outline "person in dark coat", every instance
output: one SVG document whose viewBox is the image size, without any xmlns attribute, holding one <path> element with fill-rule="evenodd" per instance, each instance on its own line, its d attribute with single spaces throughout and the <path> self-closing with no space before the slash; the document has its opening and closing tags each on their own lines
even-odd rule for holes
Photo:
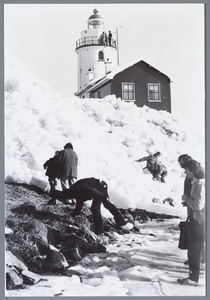
<svg viewBox="0 0 210 300">
<path fill-rule="evenodd" d="M 131 224 L 126 223 L 122 216 L 120 212 L 115 206 L 115 205 L 110 202 L 108 192 L 108 187 L 106 182 L 93 177 L 81 179 L 62 192 L 57 190 L 53 191 L 52 196 L 53 196 L 62 201 L 65 201 L 65 199 L 76 199 L 76 206 L 74 210 L 71 215 L 73 217 L 80 214 L 82 208 L 85 201 L 93 199 L 92 201 L 91 210 L 93 216 L 94 228 L 96 234 L 103 234 L 104 232 L 103 221 L 101 213 L 101 204 L 103 203 L 104 207 L 109 210 L 114 217 L 116 223 L 123 229 L 129 229 Z"/>
<path fill-rule="evenodd" d="M 189 179 L 186 175 L 184 183 L 184 195 L 190 196 L 188 195 L 190 195 L 191 187 L 191 179 Z M 182 168 L 183 168 L 183 164 L 188 161 L 192 161 L 193 160 L 192 157 L 186 154 L 183 154 L 179 156 L 178 161 L 181 167 Z"/>
<path fill-rule="evenodd" d="M 62 190 L 68 189 L 74 182 L 75 179 L 77 179 L 77 169 L 78 159 L 77 154 L 73 151 L 73 147 L 71 143 L 67 143 L 64 147 L 64 150 L 60 151 L 58 157 L 57 178 L 60 179 Z"/>
<path fill-rule="evenodd" d="M 184 188 L 183 195 L 190 197 L 191 189 L 192 187 L 191 182 L 191 178 L 188 178 L 186 175 L 184 183 Z M 178 161 L 182 169 L 186 162 L 193 161 L 193 158 L 187 154 L 183 154 L 179 156 Z M 197 177 L 200 179 L 204 179 L 205 177 L 205 173 L 203 167 L 199 164 L 201 163 L 196 162 L 200 168 L 198 168 L 198 172 Z M 204 263 L 205 261 L 205 247 L 203 247 L 201 253 L 201 263 Z M 188 210 L 188 216 L 190 219 L 190 213 L 191 215 L 192 211 L 189 207 Z M 188 260 L 184 262 L 185 265 L 189 265 L 189 258 Z"/>
<path fill-rule="evenodd" d="M 53 157 L 46 161 L 43 165 L 44 169 L 46 169 L 46 171 L 45 175 L 48 176 L 48 180 L 51 187 L 51 191 L 53 188 L 54 190 L 57 185 L 57 180 L 56 175 L 57 177 L 57 171 L 58 159 L 59 151 L 56 151 L 54 157 Z"/>
<path fill-rule="evenodd" d="M 190 196 L 184 195 L 182 197 L 182 204 L 188 208 L 188 212 L 191 212 L 188 214 L 190 229 L 190 238 L 188 250 L 189 270 L 189 277 L 185 278 L 181 278 L 177 279 L 178 284 L 195 286 L 198 284 L 200 267 L 201 252 L 204 244 L 205 234 L 205 184 L 204 180 L 199 178 L 201 174 L 201 167 L 199 163 L 193 160 L 184 163 L 183 166 L 185 170 L 186 175 L 191 181 L 192 188 L 191 186 Z"/>
<path fill-rule="evenodd" d="M 167 171 L 165 166 L 160 162 L 160 159 L 161 153 L 159 152 L 156 153 L 142 158 L 138 160 L 135 161 L 140 162 L 146 161 L 146 167 L 143 169 L 147 169 L 153 176 L 153 180 L 161 181 L 161 182 L 165 183 L 165 178 L 167 175 Z"/>
<path fill-rule="evenodd" d="M 109 31 L 108 38 L 109 45 L 111 45 L 112 38 L 112 34 L 111 31 Z"/>
</svg>

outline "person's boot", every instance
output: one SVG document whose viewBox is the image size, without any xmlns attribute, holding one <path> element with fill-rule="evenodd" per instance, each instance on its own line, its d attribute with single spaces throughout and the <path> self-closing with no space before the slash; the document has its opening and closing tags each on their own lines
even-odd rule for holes
<svg viewBox="0 0 210 300">
<path fill-rule="evenodd" d="M 177 279 L 177 282 L 180 284 L 184 285 L 197 286 L 198 284 L 198 282 L 196 281 L 191 280 L 189 277 L 187 278 Z"/>
</svg>

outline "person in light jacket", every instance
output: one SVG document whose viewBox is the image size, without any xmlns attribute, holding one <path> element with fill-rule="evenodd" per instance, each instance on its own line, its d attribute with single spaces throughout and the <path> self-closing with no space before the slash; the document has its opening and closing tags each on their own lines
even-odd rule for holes
<svg viewBox="0 0 210 300">
<path fill-rule="evenodd" d="M 73 147 L 71 143 L 67 143 L 64 147 L 64 150 L 60 151 L 58 157 L 57 178 L 60 179 L 62 190 L 68 189 L 74 182 L 77 177 L 77 170 L 78 158 L 77 154 L 73 151 Z"/>
<path fill-rule="evenodd" d="M 161 154 L 160 152 L 156 152 L 155 154 L 144 157 L 138 160 L 135 161 L 140 162 L 146 161 L 146 167 L 143 169 L 147 169 L 153 176 L 153 180 L 160 181 L 163 183 L 165 183 L 165 178 L 167 175 L 167 171 L 166 167 L 162 164 L 160 160 Z"/>
<path fill-rule="evenodd" d="M 191 178 L 188 178 L 186 175 L 184 183 L 184 191 L 183 195 L 189 196 L 190 198 L 191 186 L 192 188 L 191 182 Z M 184 164 L 185 163 L 189 161 L 193 161 L 193 158 L 187 154 L 183 154 L 179 156 L 178 161 L 181 167 L 182 169 Z M 201 179 L 205 178 L 205 172 L 203 167 L 198 163 L 200 166 L 199 173 L 197 177 L 199 177 L 199 179 Z M 204 263 L 205 261 L 205 245 L 204 245 L 201 252 L 201 263 Z M 189 265 L 189 260 L 188 260 L 184 262 L 185 265 Z M 188 216 L 190 213 L 190 208 L 188 208 Z"/>
<path fill-rule="evenodd" d="M 188 209 L 188 216 L 190 227 L 190 240 L 188 249 L 189 271 L 189 277 L 180 279 L 177 279 L 177 282 L 184 285 L 190 285 L 197 286 L 199 278 L 200 264 L 201 252 L 204 244 L 205 234 L 205 198 L 205 183 L 204 179 L 200 179 L 203 173 L 203 169 L 198 162 L 193 160 L 191 161 L 185 162 L 182 166 L 185 170 L 186 177 L 191 180 L 191 187 L 190 196 L 184 195 L 182 197 L 182 202 L 184 207 L 185 205 Z"/>
</svg>

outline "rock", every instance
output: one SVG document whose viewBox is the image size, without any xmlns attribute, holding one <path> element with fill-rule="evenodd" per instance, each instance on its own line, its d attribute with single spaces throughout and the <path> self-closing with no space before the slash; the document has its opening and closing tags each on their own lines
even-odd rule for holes
<svg viewBox="0 0 210 300">
<path fill-rule="evenodd" d="M 101 283 L 103 279 L 104 278 L 98 277 L 100 278 L 81 278 L 81 280 L 83 284 L 87 284 L 93 286 L 99 286 Z"/>
<path fill-rule="evenodd" d="M 32 285 L 37 283 L 41 279 L 40 275 L 30 272 L 27 267 L 17 256 L 15 256 L 12 252 L 8 251 L 6 253 L 6 288 L 8 289 L 12 289 L 19 288 L 24 284 L 28 285 L 28 284 Z"/>
<path fill-rule="evenodd" d="M 26 284 L 32 285 L 35 284 L 41 280 L 41 276 L 37 274 L 33 273 L 32 272 L 27 270 L 23 270 L 21 274 L 23 279 L 23 283 Z"/>
<path fill-rule="evenodd" d="M 26 265 L 16 256 L 10 251 L 6 251 L 5 260 L 6 265 L 10 267 L 14 267 L 20 272 L 24 271 L 22 270 L 26 270 L 28 269 Z"/>
<path fill-rule="evenodd" d="M 80 248 L 79 247 L 75 247 L 73 248 L 69 248 L 61 251 L 65 257 L 69 260 L 71 260 L 77 262 L 81 260 L 82 259 L 81 252 Z"/>
<path fill-rule="evenodd" d="M 30 214 L 35 215 L 36 213 L 36 205 L 35 207 L 34 203 L 28 202 L 26 202 L 21 205 L 14 208 L 13 211 L 14 212 L 21 214 L 28 214 L 28 215 Z"/>
<path fill-rule="evenodd" d="M 121 229 L 125 231 L 125 232 L 129 232 L 132 228 L 133 230 L 133 226 L 134 227 L 132 223 L 128 222 L 128 223 L 122 226 L 121 225 Z"/>
<path fill-rule="evenodd" d="M 98 247 L 98 253 L 106 253 L 106 247 L 102 245 L 99 244 Z"/>
<path fill-rule="evenodd" d="M 153 198 L 152 201 L 152 202 L 157 203 L 161 203 L 161 200 L 157 198 Z"/>
<path fill-rule="evenodd" d="M 10 266 L 6 265 L 6 289 L 10 290 L 12 289 L 19 288 L 21 287 L 23 283 L 23 279 L 19 272 L 18 271 L 14 266 Z"/>
<path fill-rule="evenodd" d="M 173 201 L 173 199 L 169 198 L 167 198 L 163 200 L 163 204 L 167 203 L 171 206 L 174 206 Z"/>
<path fill-rule="evenodd" d="M 13 234 L 13 230 L 7 227 L 5 227 L 5 235 Z"/>
<path fill-rule="evenodd" d="M 37 235 L 43 240 L 47 243 L 48 243 L 48 229 L 45 224 L 40 221 L 36 221 L 36 222 L 30 224 L 28 229 L 29 233 Z"/>
<path fill-rule="evenodd" d="M 32 176 L 30 181 L 29 184 L 30 185 L 31 185 L 35 186 L 39 188 L 45 192 L 49 192 L 50 191 L 50 187 L 48 182 L 46 181 L 44 181 Z"/>
<path fill-rule="evenodd" d="M 66 235 L 62 242 L 63 247 L 62 247 L 61 251 L 67 259 L 76 262 L 80 261 L 86 254 L 91 253 L 95 253 L 106 252 L 106 247 L 97 243 L 94 243 L 88 242 L 83 238 L 79 237 L 75 234 L 69 234 L 71 235 Z"/>
<path fill-rule="evenodd" d="M 93 231 L 86 227 L 83 227 L 83 229 L 86 235 L 90 237 L 92 237 L 90 238 L 94 241 L 92 242 L 98 242 L 98 237 Z"/>
<path fill-rule="evenodd" d="M 47 265 L 48 269 L 51 271 L 56 270 L 60 270 L 64 269 L 69 266 L 69 265 L 66 260 L 66 259 L 62 253 L 57 249 L 51 245 L 50 246 L 50 251 L 49 255 L 47 259 L 48 260 Z"/>
<path fill-rule="evenodd" d="M 75 270 L 70 269 L 66 269 L 61 273 L 69 277 L 72 277 L 74 275 L 81 276 L 79 275 L 83 274 Z"/>
</svg>

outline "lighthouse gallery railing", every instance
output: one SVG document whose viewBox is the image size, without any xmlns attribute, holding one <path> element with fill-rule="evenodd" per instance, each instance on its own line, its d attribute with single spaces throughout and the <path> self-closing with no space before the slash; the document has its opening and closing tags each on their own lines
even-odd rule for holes
<svg viewBox="0 0 210 300">
<path fill-rule="evenodd" d="M 90 45 L 101 45 L 110 46 L 116 48 L 117 48 L 116 43 L 116 41 L 112 39 L 111 41 L 111 45 L 108 44 L 110 43 L 103 44 L 102 39 L 102 38 L 97 36 L 93 36 L 91 37 L 87 37 L 80 39 L 77 41 L 76 42 L 76 49 L 82 47 Z"/>
</svg>

